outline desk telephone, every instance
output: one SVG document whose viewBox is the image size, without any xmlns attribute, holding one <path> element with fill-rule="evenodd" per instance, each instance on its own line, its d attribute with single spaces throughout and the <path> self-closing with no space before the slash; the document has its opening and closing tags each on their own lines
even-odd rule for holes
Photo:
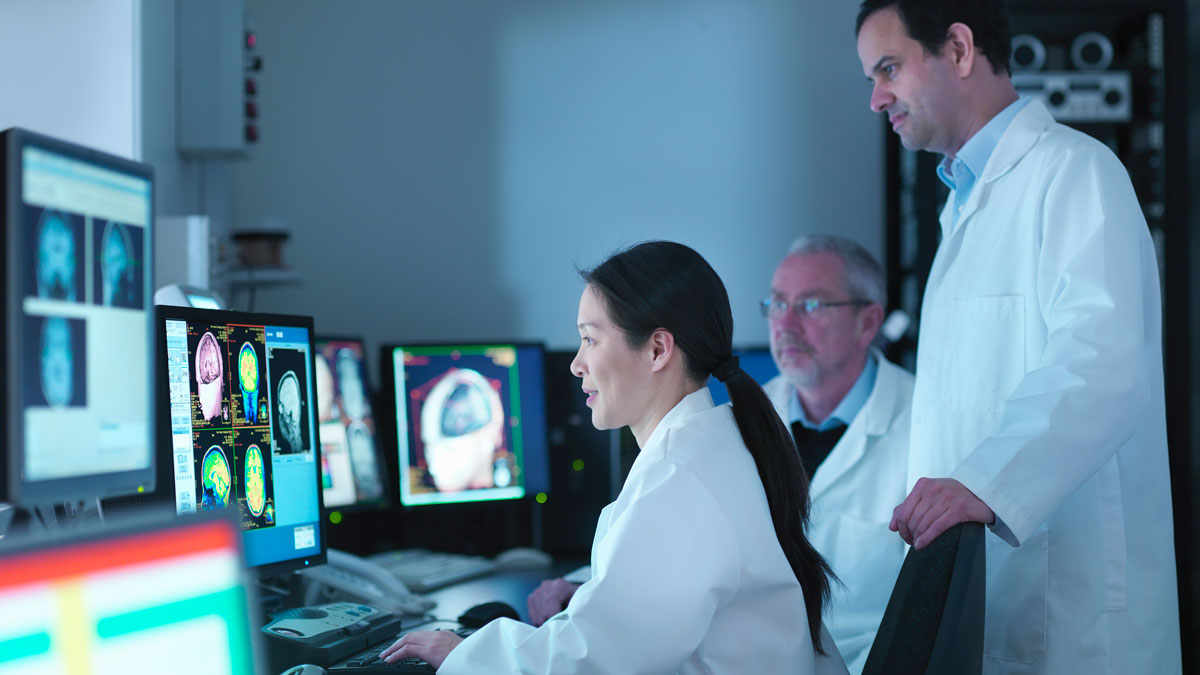
<svg viewBox="0 0 1200 675">
<path fill-rule="evenodd" d="M 337 600 L 346 600 L 363 603 L 402 615 L 422 615 L 436 604 L 432 600 L 413 594 L 399 578 L 378 564 L 330 547 L 327 551 L 327 564 L 308 568 L 301 572 L 310 582 L 305 591 L 304 603 L 309 606 Z"/>
</svg>

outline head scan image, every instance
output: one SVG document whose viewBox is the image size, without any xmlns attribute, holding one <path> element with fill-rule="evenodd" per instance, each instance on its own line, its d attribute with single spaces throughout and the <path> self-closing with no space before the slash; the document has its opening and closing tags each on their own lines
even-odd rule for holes
<svg viewBox="0 0 1200 675">
<path fill-rule="evenodd" d="M 201 407 L 203 419 L 210 420 L 218 416 L 221 412 L 221 405 L 223 390 L 223 369 L 222 358 L 217 340 L 211 332 L 206 332 L 201 338 L 196 348 L 195 361 L 195 369 L 198 386 L 198 396 Z"/>
<path fill-rule="evenodd" d="M 378 472 L 373 440 L 367 428 L 362 423 L 354 423 L 346 430 L 347 444 L 350 456 L 356 488 L 360 496 L 369 497 L 377 496 L 381 491 L 381 482 Z"/>
<path fill-rule="evenodd" d="M 257 444 L 252 444 L 246 449 L 245 464 L 245 487 L 247 507 L 255 517 L 261 516 L 265 508 L 266 496 L 266 490 L 265 471 L 262 453 Z"/>
<path fill-rule="evenodd" d="M 295 452 L 303 450 L 301 427 L 301 393 L 298 379 L 293 371 L 287 371 L 279 381 L 276 394 L 276 405 L 278 413 L 279 427 L 274 432 L 289 444 L 291 452 Z"/>
<path fill-rule="evenodd" d="M 315 369 L 316 387 L 319 421 L 323 422 L 332 420 L 334 416 L 333 410 L 334 396 L 333 380 L 329 364 L 324 354 L 317 352 L 315 356 Z"/>
<path fill-rule="evenodd" d="M 201 464 L 201 484 L 202 494 L 200 506 L 200 510 L 207 510 L 222 509 L 228 506 L 231 484 L 231 469 L 224 452 L 219 446 L 213 445 L 206 451 Z"/>
<path fill-rule="evenodd" d="M 103 305 L 122 305 L 131 304 L 134 291 L 132 287 L 135 282 L 135 253 L 132 241 L 126 227 L 119 223 L 109 221 L 104 229 L 100 246 L 100 259 Z"/>
<path fill-rule="evenodd" d="M 37 291 L 38 297 L 73 301 L 78 299 L 76 272 L 76 257 L 81 253 L 76 250 L 75 235 L 65 216 L 55 211 L 48 210 L 43 212 L 37 234 Z"/>
<path fill-rule="evenodd" d="M 340 393 L 343 406 L 347 416 L 353 421 L 361 421 L 366 414 L 366 402 L 364 396 L 365 387 L 361 377 L 358 360 L 353 350 L 344 348 L 338 350 L 336 356 L 336 366 Z"/>
<path fill-rule="evenodd" d="M 74 363 L 75 357 L 71 339 L 70 329 L 66 319 L 59 317 L 52 317 L 43 322 L 40 351 L 41 355 L 41 383 L 43 393 L 48 404 L 54 407 L 68 406 L 74 395 Z"/>
<path fill-rule="evenodd" d="M 502 446 L 505 415 L 497 390 L 478 372 L 471 369 L 451 369 L 430 390 L 421 410 L 421 438 L 430 477 L 438 491 L 448 492 L 494 486 L 494 457 L 497 447 Z"/>
<path fill-rule="evenodd" d="M 249 342 L 244 342 L 239 350 L 238 363 L 238 380 L 243 399 L 243 407 L 246 420 L 252 424 L 257 424 L 258 413 L 257 406 L 259 375 L 259 366 L 257 353 Z"/>
</svg>

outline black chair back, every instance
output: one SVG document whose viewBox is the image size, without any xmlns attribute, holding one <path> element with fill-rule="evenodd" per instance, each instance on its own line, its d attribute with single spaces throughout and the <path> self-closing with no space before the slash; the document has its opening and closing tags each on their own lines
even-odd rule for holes
<svg viewBox="0 0 1200 675">
<path fill-rule="evenodd" d="M 985 594 L 985 530 L 981 523 L 962 523 L 948 530 L 923 550 L 910 549 L 898 577 L 864 668 L 863 675 L 979 675 L 982 671 Z"/>
</svg>

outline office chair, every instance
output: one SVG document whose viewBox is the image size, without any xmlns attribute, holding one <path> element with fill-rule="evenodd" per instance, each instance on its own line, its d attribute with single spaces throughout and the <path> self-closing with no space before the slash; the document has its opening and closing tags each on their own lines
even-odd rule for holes
<svg viewBox="0 0 1200 675">
<path fill-rule="evenodd" d="M 863 675 L 903 675 L 912 674 L 979 675 L 982 671 L 985 595 L 985 530 L 981 523 L 962 523 L 948 530 L 923 550 L 910 549 L 898 577 L 864 667 Z"/>
</svg>

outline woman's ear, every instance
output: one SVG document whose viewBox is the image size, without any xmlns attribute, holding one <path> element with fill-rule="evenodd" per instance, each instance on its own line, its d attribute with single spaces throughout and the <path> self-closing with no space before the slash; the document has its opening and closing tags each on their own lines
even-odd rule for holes
<svg viewBox="0 0 1200 675">
<path fill-rule="evenodd" d="M 675 356 L 673 333 L 661 328 L 654 331 L 647 342 L 646 352 L 652 372 L 658 372 L 665 368 Z"/>
</svg>

